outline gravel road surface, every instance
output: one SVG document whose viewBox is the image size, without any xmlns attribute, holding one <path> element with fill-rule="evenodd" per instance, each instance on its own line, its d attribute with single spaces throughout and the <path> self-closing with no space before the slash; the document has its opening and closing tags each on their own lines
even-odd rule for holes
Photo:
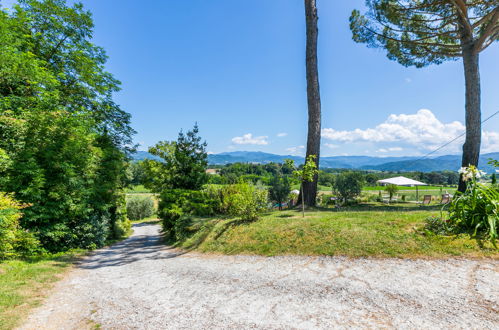
<svg viewBox="0 0 499 330">
<path fill-rule="evenodd" d="M 499 261 L 454 259 L 444 260 L 370 259 L 354 259 L 335 257 L 295 257 L 224 256 L 183 253 L 160 244 L 159 225 L 139 224 L 134 226 L 134 234 L 126 240 L 109 248 L 99 250 L 79 263 L 54 289 L 43 305 L 34 310 L 22 329 L 80 329 L 100 327 L 104 329 L 187 329 L 228 328 L 233 329 L 252 328 L 275 329 L 347 328 L 456 329 L 499 329 Z"/>
</svg>

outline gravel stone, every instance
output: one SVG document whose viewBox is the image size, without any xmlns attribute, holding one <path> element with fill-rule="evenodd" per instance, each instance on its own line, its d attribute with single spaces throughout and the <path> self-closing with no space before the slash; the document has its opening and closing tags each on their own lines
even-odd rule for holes
<svg viewBox="0 0 499 330">
<path fill-rule="evenodd" d="M 262 329 L 349 329 L 372 328 L 425 329 L 499 329 L 499 261 L 487 259 L 479 260 L 457 259 L 434 260 L 414 259 L 354 259 L 339 257 L 310 257 L 288 256 L 272 257 L 250 256 L 225 256 L 184 252 L 161 245 L 160 226 L 148 224 L 137 224 L 131 237 L 111 247 L 102 249 L 83 259 L 68 276 L 57 284 L 52 293 L 40 307 L 34 310 L 21 329 L 80 329 L 100 327 L 104 329 L 206 329 L 210 328 L 239 329 L 257 328 Z"/>
</svg>

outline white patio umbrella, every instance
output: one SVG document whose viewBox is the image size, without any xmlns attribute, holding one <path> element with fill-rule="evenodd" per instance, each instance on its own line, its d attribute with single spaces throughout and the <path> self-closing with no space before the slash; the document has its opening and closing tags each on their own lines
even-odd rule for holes
<svg viewBox="0 0 499 330">
<path fill-rule="evenodd" d="M 407 186 L 411 187 L 415 186 L 416 188 L 416 197 L 417 201 L 419 200 L 418 191 L 418 186 L 424 186 L 428 184 L 401 176 L 398 177 L 391 178 L 387 179 L 379 180 L 377 182 L 382 185 L 386 185 L 393 184 L 399 186 Z"/>
</svg>

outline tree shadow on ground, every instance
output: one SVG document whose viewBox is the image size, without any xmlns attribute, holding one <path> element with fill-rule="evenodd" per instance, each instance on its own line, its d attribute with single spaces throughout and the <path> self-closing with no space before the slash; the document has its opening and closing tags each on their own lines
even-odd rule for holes
<svg viewBox="0 0 499 330">
<path fill-rule="evenodd" d="M 88 256 L 76 262 L 76 267 L 84 269 L 94 269 L 106 267 L 112 267 L 121 266 L 140 261 L 156 260 L 171 259 L 186 253 L 186 251 L 179 250 L 174 247 L 165 247 L 162 234 L 158 231 L 158 234 L 148 235 L 138 235 L 132 236 L 107 248 L 94 251 Z M 138 228 L 151 225 L 146 223 L 133 224 L 133 228 Z"/>
</svg>

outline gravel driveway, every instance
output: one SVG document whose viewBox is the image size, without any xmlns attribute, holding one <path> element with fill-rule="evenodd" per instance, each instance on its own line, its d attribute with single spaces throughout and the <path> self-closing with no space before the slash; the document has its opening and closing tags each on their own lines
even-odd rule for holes
<svg viewBox="0 0 499 330">
<path fill-rule="evenodd" d="M 63 280 L 57 284 L 52 294 L 40 308 L 34 310 L 22 329 L 75 329 L 101 327 L 105 329 L 139 329 L 267 328 L 271 329 L 292 328 L 396 328 L 418 329 L 429 328 L 499 329 L 499 261 L 487 260 L 463 260 L 353 259 L 337 257 L 296 257 L 220 256 L 192 253 L 182 254 L 160 244 L 159 226 L 148 224 L 134 225 L 134 234 L 126 240 L 109 248 L 100 250 L 84 260 Z"/>
</svg>

